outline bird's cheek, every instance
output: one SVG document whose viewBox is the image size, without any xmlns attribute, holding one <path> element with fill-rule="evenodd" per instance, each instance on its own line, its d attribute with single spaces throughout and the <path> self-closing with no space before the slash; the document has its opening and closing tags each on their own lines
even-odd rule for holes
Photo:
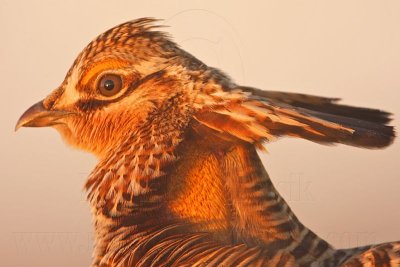
<svg viewBox="0 0 400 267">
<path fill-rule="evenodd" d="M 67 144 L 77 148 L 81 148 L 80 147 L 75 137 L 75 135 L 73 131 L 69 128 L 67 124 L 57 124 L 59 125 L 55 125 L 54 127 L 59 133 L 64 142 L 68 143 Z"/>
<path fill-rule="evenodd" d="M 60 134 L 62 138 L 67 144 L 79 149 L 83 150 L 88 151 L 86 143 L 87 143 L 86 139 L 85 128 L 85 121 L 81 118 L 79 116 L 75 116 L 73 117 L 65 118 L 62 124 L 60 124 L 53 126 Z"/>
<path fill-rule="evenodd" d="M 99 111 L 98 112 L 85 114 L 72 118 L 66 123 L 64 128 L 60 126 L 60 131 L 66 141 L 73 146 L 77 148 L 93 154 L 100 158 L 102 157 L 109 147 L 113 145 L 113 135 L 115 132 L 112 121 L 106 116 Z"/>
</svg>

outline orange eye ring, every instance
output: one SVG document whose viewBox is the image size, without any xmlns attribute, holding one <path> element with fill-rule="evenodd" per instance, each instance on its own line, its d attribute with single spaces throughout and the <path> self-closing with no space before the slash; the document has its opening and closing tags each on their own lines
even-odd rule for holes
<svg viewBox="0 0 400 267">
<path fill-rule="evenodd" d="M 97 86 L 99 92 L 104 96 L 108 97 L 112 96 L 116 94 L 122 89 L 123 85 L 122 79 L 119 75 L 113 74 L 104 74 L 100 79 Z"/>
</svg>

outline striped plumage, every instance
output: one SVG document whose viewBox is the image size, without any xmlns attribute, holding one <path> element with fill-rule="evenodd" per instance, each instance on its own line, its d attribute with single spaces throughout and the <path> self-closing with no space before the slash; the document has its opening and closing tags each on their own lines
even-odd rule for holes
<svg viewBox="0 0 400 267">
<path fill-rule="evenodd" d="M 378 110 L 339 105 L 336 99 L 289 93 L 266 91 L 236 85 L 223 73 L 207 66 L 175 45 L 165 33 L 158 31 L 153 19 L 145 18 L 122 24 L 102 34 L 88 45 L 75 61 L 61 86 L 46 98 L 29 109 L 20 119 L 17 126 L 54 126 L 68 143 L 95 154 L 100 161 L 87 180 L 88 199 L 92 208 L 96 241 L 92 266 L 327 266 L 400 266 L 399 242 L 337 251 L 300 222 L 274 187 L 256 152 L 256 148 L 263 149 L 263 144 L 280 136 L 294 136 L 325 144 L 338 143 L 370 148 L 380 148 L 389 145 L 394 137 L 393 127 L 387 126 L 389 114 Z"/>
</svg>

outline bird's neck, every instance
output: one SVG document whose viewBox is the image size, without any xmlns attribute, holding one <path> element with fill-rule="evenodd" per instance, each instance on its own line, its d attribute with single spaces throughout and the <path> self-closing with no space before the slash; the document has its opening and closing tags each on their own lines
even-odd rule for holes
<svg viewBox="0 0 400 267">
<path fill-rule="evenodd" d="M 164 174 L 141 183 L 132 176 L 128 176 L 133 184 L 128 183 L 118 187 L 114 180 L 109 181 L 108 172 L 95 171 L 98 180 L 91 181 L 89 197 L 94 215 L 96 242 L 96 256 L 101 257 L 108 253 L 106 248 L 119 240 L 127 241 L 124 236 L 129 233 L 132 238 L 145 235 L 150 238 L 159 234 L 160 229 L 173 229 L 174 234 L 207 233 L 213 240 L 225 245 L 231 245 L 243 243 L 251 246 L 255 245 L 276 250 L 291 245 L 294 249 L 304 240 L 311 240 L 315 249 L 331 250 L 330 246 L 301 224 L 284 200 L 275 189 L 253 146 L 249 144 L 239 143 L 233 144 L 228 141 L 211 136 L 202 136 L 192 130 L 184 137 L 184 141 L 173 151 L 176 159 L 166 162 L 159 170 Z M 116 157 L 106 164 L 106 169 L 118 174 L 121 167 L 127 169 L 129 164 L 120 164 L 122 158 L 135 158 L 137 154 L 131 155 Z M 114 203 L 119 200 L 117 209 L 108 203 Z M 107 192 L 115 189 L 122 189 L 112 194 Z M 113 197 L 123 196 L 123 201 Z M 113 175 L 113 179 L 120 179 L 118 175 Z M 110 197 L 102 200 L 99 196 Z M 135 195 L 131 196 L 132 190 L 135 190 Z M 155 229 L 154 234 L 149 230 Z"/>
<path fill-rule="evenodd" d="M 142 214 L 149 214 L 153 212 L 164 215 L 163 219 L 172 218 L 184 221 L 192 225 L 198 230 L 219 232 L 221 236 L 226 236 L 235 229 L 242 233 L 247 232 L 244 236 L 235 238 L 254 240 L 253 232 L 261 231 L 257 224 L 262 224 L 263 237 L 264 241 L 279 239 L 296 238 L 304 228 L 274 187 L 260 160 L 253 146 L 249 144 L 233 143 L 212 135 L 203 136 L 195 131 L 188 131 L 181 144 L 169 148 L 169 154 L 164 154 L 164 159 L 159 161 L 157 165 L 153 163 L 161 157 L 151 152 L 141 145 L 132 144 L 108 159 L 98 164 L 87 183 L 89 190 L 89 199 L 96 216 L 115 218 L 126 221 L 139 222 L 136 217 Z"/>
</svg>

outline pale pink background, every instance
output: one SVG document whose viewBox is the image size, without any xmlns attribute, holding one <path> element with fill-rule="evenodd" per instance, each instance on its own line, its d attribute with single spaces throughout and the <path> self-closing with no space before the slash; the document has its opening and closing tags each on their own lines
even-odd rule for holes
<svg viewBox="0 0 400 267">
<path fill-rule="evenodd" d="M 89 266 L 92 245 L 90 213 L 82 186 L 95 161 L 93 156 L 66 147 L 53 129 L 23 129 L 14 134 L 13 128 L 19 116 L 28 106 L 41 99 L 58 86 L 79 51 L 96 35 L 117 24 L 137 17 L 150 16 L 167 19 L 168 30 L 184 48 L 208 64 L 223 69 L 239 83 L 266 89 L 284 90 L 344 98 L 345 103 L 385 109 L 396 114 L 393 124 L 399 128 L 400 104 L 400 1 L 368 1 L 364 0 L 328 1 L 315 0 L 301 1 L 244 1 L 240 4 L 229 1 L 131 1 L 22 1 L 0 0 L 0 66 L 2 101 L 0 105 L 1 136 L 0 221 L 0 240 L 1 266 L 17 267 L 30 266 Z M 268 146 L 269 154 L 261 154 L 266 166 L 275 184 L 304 223 L 335 246 L 346 247 L 400 239 L 400 194 L 400 146 L 398 141 L 385 150 L 366 150 L 342 146 L 326 147 L 300 140 L 285 139 Z"/>
</svg>

